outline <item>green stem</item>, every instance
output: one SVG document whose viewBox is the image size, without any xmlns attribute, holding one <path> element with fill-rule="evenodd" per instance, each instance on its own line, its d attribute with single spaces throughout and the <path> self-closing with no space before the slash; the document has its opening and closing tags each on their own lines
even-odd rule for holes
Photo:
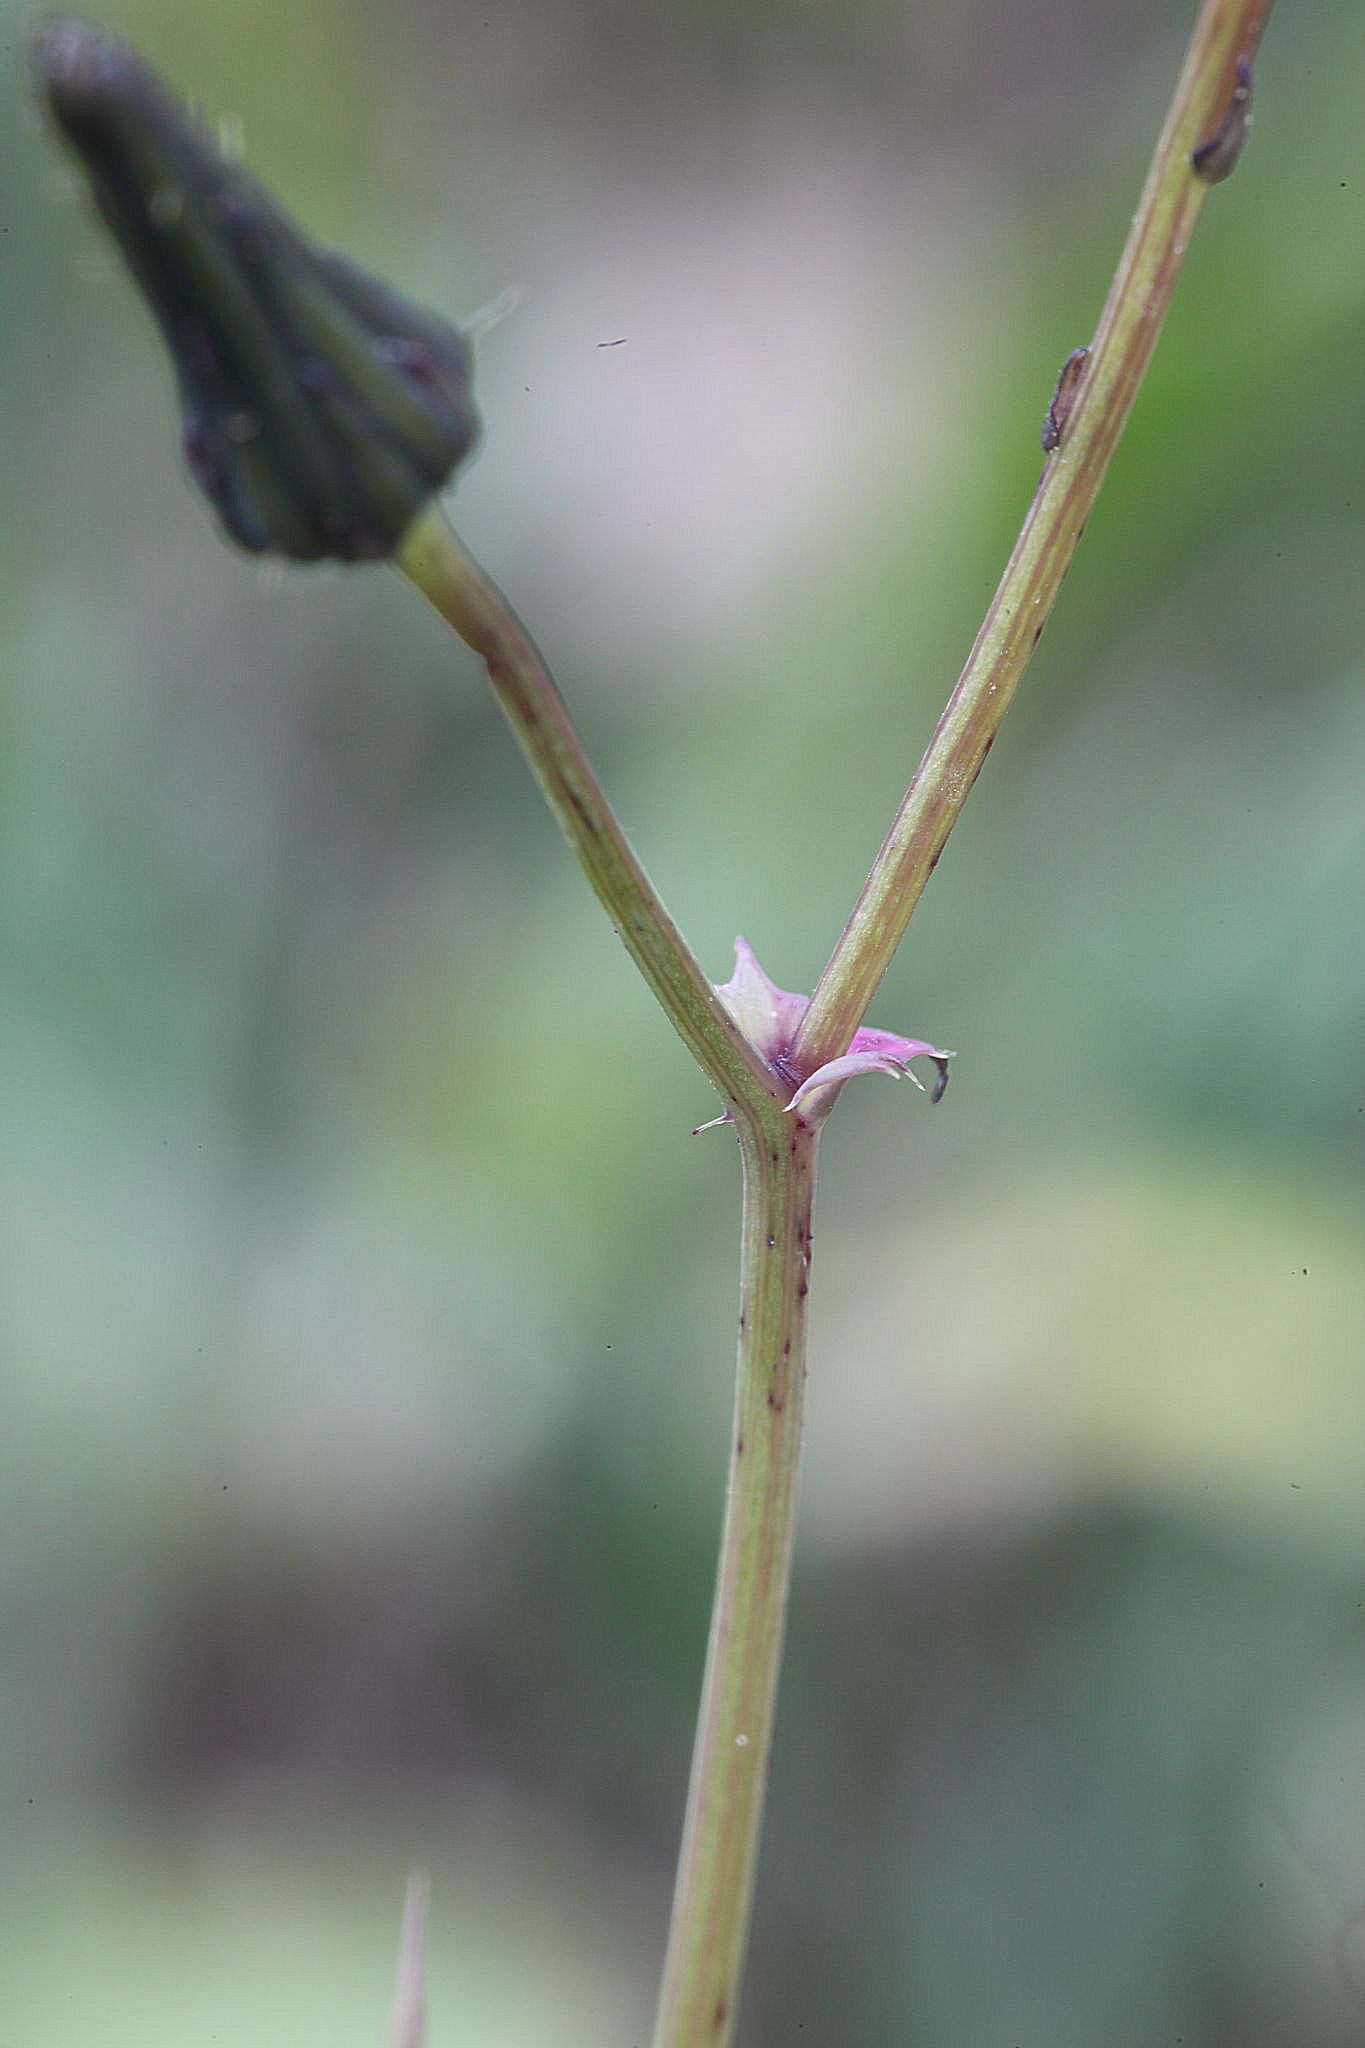
<svg viewBox="0 0 1365 2048">
<path fill-rule="evenodd" d="M 400 566 L 485 661 L 500 703 L 545 795 L 625 943 L 675 1026 L 731 1107 L 745 1176 L 738 1384 L 728 1492 L 706 1669 L 654 2048 L 724 2048 L 733 2038 L 755 1875 L 790 1573 L 800 1452 L 812 1211 L 818 1130 L 780 1110 L 787 1089 L 732 1024 L 638 864 L 588 763 L 544 663 L 516 618 L 434 509 L 422 516 L 399 550 Z M 1237 151 L 1225 126 L 1244 87 L 1271 0 L 1205 0 L 1125 250 L 1090 351 L 1054 401 L 1058 434 L 1032 506 L 960 680 L 811 1002 L 787 1064 L 799 1076 L 844 1052 L 863 1017 L 992 742 L 1053 604 L 1145 371 L 1208 184 L 1231 168 Z"/>
<path fill-rule="evenodd" d="M 1072 388 L 1064 420 L 1021 532 L 955 689 L 813 995 L 790 1060 L 801 1076 L 845 1051 L 869 1007 L 994 739 L 1045 625 L 1117 445 L 1162 325 L 1209 183 L 1230 171 L 1237 152 L 1230 139 L 1240 110 L 1233 96 L 1249 87 L 1250 66 L 1272 0 L 1205 0 L 1098 328 Z M 1191 153 L 1222 129 L 1230 145 L 1194 170 Z"/>
<path fill-rule="evenodd" d="M 633 957 L 676 1028 L 728 1102 L 739 1140 L 744 1188 L 738 1380 L 728 1495 L 704 1685 L 656 2036 L 658 2048 L 721 2044 L 731 2039 L 753 1893 L 791 1567 L 805 1372 L 806 1303 L 818 1128 L 781 1108 L 791 1090 L 739 1033 L 677 931 L 632 851 L 588 762 L 546 665 L 509 607 L 433 507 L 412 528 L 397 556 L 405 573 L 485 662 L 496 696 L 549 804 Z"/>
<path fill-rule="evenodd" d="M 743 1250 L 737 1391 L 728 1494 L 705 1677 L 653 2048 L 716 2048 L 732 2039 L 754 1887 L 790 1575 L 802 1434 L 806 1317 L 818 1130 L 792 1116 L 778 1137 L 739 1127 L 744 1179 Z"/>
<path fill-rule="evenodd" d="M 734 1111 L 770 1121 L 783 1085 L 733 1023 L 635 856 L 591 766 L 543 658 L 507 602 L 458 540 L 437 504 L 432 503 L 409 530 L 397 554 L 398 564 L 433 606 L 484 661 L 498 701 L 548 803 L 632 958 L 690 1051 Z"/>
</svg>

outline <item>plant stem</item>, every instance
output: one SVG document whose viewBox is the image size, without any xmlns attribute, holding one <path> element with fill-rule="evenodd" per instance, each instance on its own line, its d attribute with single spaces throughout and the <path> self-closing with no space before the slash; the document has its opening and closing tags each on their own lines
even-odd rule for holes
<svg viewBox="0 0 1365 2048">
<path fill-rule="evenodd" d="M 805 1014 L 790 1063 L 802 1077 L 846 1050 L 891 962 L 908 922 L 987 755 L 1055 601 L 1118 442 L 1163 322 L 1209 184 L 1231 170 L 1240 136 L 1235 127 L 1249 93 L 1250 67 L 1272 0 L 1204 0 L 1131 229 L 1090 349 L 1082 364 L 1032 504 L 967 662 Z M 1221 130 L 1229 145 L 1194 170 L 1191 153 Z"/>
<path fill-rule="evenodd" d="M 703 1691 L 653 2048 L 716 2048 L 732 2039 L 753 1894 L 788 1595 L 802 1435 L 807 1297 L 818 1130 L 791 1116 L 777 1138 L 740 1124 L 744 1185 L 742 1276 L 737 1391 L 727 1500 Z"/>
<path fill-rule="evenodd" d="M 399 566 L 441 615 L 483 659 L 500 706 L 549 805 L 635 963 L 683 1040 L 733 1111 L 744 1110 L 768 1123 L 776 1113 L 783 1085 L 733 1023 L 639 863 L 590 764 L 546 664 L 507 601 L 469 555 L 433 501 L 406 534 L 396 557 Z"/>
<path fill-rule="evenodd" d="M 548 669 L 509 606 L 464 549 L 437 508 L 430 508 L 398 551 L 399 566 L 486 664 L 496 696 L 549 803 L 624 941 L 671 1020 L 728 1103 L 738 1133 L 743 1176 L 741 1304 L 736 1405 L 726 1510 L 706 1669 L 656 2036 L 658 2048 L 729 2041 L 735 2013 L 752 1899 L 790 1576 L 805 1377 L 806 1303 L 818 1127 L 782 1109 L 791 1090 L 739 1033 L 680 936 L 631 850 L 583 751 Z"/>
<path fill-rule="evenodd" d="M 639 865 L 595 778 L 544 663 L 510 608 L 458 542 L 437 509 L 429 508 L 403 542 L 398 562 L 451 625 L 484 659 L 500 703 L 549 803 L 624 941 L 672 1022 L 729 1104 L 740 1140 L 744 1195 L 738 1382 L 728 1490 L 703 1694 L 653 2048 L 724 2048 L 733 2038 L 758 1853 L 793 1546 L 805 1370 L 806 1303 L 818 1129 L 780 1111 L 788 1090 L 732 1024 Z M 1239 115 L 1270 0 L 1204 0 L 1126 247 L 1090 350 L 1053 401 L 1056 436 L 1029 514 L 962 674 L 812 1000 L 786 1064 L 799 1079 L 849 1047 L 985 757 L 1048 617 L 1144 374 L 1209 182 L 1231 170 L 1239 139 L 1227 125 Z"/>
</svg>

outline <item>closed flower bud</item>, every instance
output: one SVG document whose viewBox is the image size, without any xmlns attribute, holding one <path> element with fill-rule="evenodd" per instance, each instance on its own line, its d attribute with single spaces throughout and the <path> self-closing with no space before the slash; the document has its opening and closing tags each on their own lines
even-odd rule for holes
<svg viewBox="0 0 1365 2048">
<path fill-rule="evenodd" d="M 342 258 L 310 242 L 124 43 L 82 23 L 60 19 L 42 28 L 34 49 L 39 92 L 59 132 L 80 161 L 98 205 L 167 341 L 179 383 L 186 459 L 228 533 L 245 548 L 300 560 L 385 558 L 474 445 L 479 425 L 470 395 L 470 346 L 455 328 L 412 305 Z"/>
</svg>

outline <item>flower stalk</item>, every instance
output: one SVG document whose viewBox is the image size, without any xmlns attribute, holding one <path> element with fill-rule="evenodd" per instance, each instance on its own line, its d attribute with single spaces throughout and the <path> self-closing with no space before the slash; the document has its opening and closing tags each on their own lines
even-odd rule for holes
<svg viewBox="0 0 1365 2048">
<path fill-rule="evenodd" d="M 768 1123 L 780 1109 L 781 1082 L 739 1030 L 685 942 L 634 853 L 587 756 L 544 659 L 504 597 L 460 543 L 438 504 L 431 504 L 413 526 L 397 550 L 397 564 L 443 618 L 483 660 L 497 700 L 547 802 L 633 960 L 686 1045 L 725 1098 L 730 1109 Z"/>
<path fill-rule="evenodd" d="M 1076 351 L 1064 367 L 1066 409 L 1050 408 L 1044 435 L 1047 460 L 1036 494 L 961 675 L 846 924 L 819 980 L 796 1042 L 794 1066 L 805 1074 L 844 1052 L 862 1021 L 987 756 L 1053 608 L 1149 362 L 1209 186 L 1228 174 L 1247 129 L 1252 63 L 1272 0 L 1204 0 L 1117 271 L 1088 352 Z"/>
</svg>

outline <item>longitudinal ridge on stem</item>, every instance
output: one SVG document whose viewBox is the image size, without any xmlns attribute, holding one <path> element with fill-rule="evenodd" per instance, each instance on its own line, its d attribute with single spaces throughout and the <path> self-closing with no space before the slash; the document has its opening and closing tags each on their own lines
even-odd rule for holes
<svg viewBox="0 0 1365 2048">
<path fill-rule="evenodd" d="M 1254 58 L 1271 0 L 1204 0 L 1132 226 L 1092 342 L 1069 359 L 1053 407 L 1065 398 L 1064 421 L 1051 408 L 1045 435 L 1046 466 L 1016 543 L 963 670 L 817 986 L 797 1040 L 796 1066 L 804 1074 L 844 1052 L 861 1023 L 983 765 L 1046 624 L 1117 446 L 1169 306 L 1209 184 L 1228 174 L 1245 139 Z"/>
</svg>

